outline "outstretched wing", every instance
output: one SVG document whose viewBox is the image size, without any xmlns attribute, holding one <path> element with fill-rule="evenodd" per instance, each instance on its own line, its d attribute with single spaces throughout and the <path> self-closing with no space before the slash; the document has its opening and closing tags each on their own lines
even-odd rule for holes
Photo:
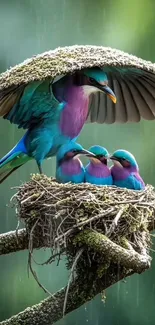
<svg viewBox="0 0 155 325">
<path fill-rule="evenodd" d="M 103 93 L 99 92 L 91 95 L 90 100 L 89 113 L 87 122 L 91 122 L 104 123 L 111 124 L 117 122 L 121 123 L 132 122 L 138 122 L 142 119 L 149 120 L 155 120 L 155 74 L 144 70 L 132 68 L 110 67 L 102 69 L 107 73 L 110 87 L 114 92 L 117 99 L 117 103 L 115 104 Z"/>
<path fill-rule="evenodd" d="M 43 81 L 35 81 L 28 84 L 27 85 L 13 86 L 6 90 L 1 90 L 0 95 L 0 114 L 3 118 L 8 120 L 12 123 L 17 124 L 19 128 L 23 128 L 26 129 L 32 126 L 33 124 L 38 123 L 45 118 L 53 118 L 53 121 L 56 121 L 59 117 L 60 112 L 63 108 L 63 104 L 60 104 L 55 98 L 52 93 L 50 85 L 50 79 L 47 79 Z"/>
<path fill-rule="evenodd" d="M 114 92 L 117 98 L 117 102 L 115 105 L 104 93 L 98 92 L 90 96 L 89 112 L 87 122 L 94 122 L 111 124 L 117 122 L 121 123 L 132 122 L 139 122 L 142 118 L 146 120 L 155 120 L 155 74 L 141 69 L 129 68 L 109 67 L 104 69 L 108 76 L 109 85 Z M 26 85 L 22 84 L 18 86 L 12 86 L 6 89 L 0 90 L 0 115 L 7 119 L 12 123 L 17 124 L 19 128 L 28 128 L 35 123 L 45 118 L 52 118 L 56 121 L 64 104 L 60 105 L 53 95 L 51 90 L 50 83 L 51 79 L 49 77 L 48 79 L 39 81 L 33 81 Z"/>
</svg>

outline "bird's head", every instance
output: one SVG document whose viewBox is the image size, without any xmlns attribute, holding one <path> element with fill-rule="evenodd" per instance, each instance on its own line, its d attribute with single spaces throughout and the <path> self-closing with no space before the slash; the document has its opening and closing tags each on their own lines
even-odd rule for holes
<svg viewBox="0 0 155 325">
<path fill-rule="evenodd" d="M 84 86 L 90 86 L 86 88 L 88 93 L 90 94 L 91 93 L 98 91 L 104 92 L 115 104 L 116 102 L 116 97 L 114 93 L 108 85 L 108 79 L 106 73 L 101 69 L 97 67 L 95 68 L 91 68 L 83 69 L 80 74 L 84 75 L 83 76 L 82 81 Z"/>
<path fill-rule="evenodd" d="M 59 164 L 59 165 L 66 161 L 68 161 L 72 159 L 75 159 L 82 155 L 89 156 L 94 156 L 94 154 L 86 150 L 79 144 L 72 141 L 68 143 L 61 146 L 57 154 L 57 160 Z"/>
<path fill-rule="evenodd" d="M 98 145 L 93 145 L 95 146 L 90 147 L 89 152 L 92 154 L 94 154 L 94 156 L 88 155 L 89 156 L 91 161 L 96 164 L 103 163 L 101 164 L 107 165 L 107 161 L 109 157 L 109 154 L 106 148 L 103 147 Z"/>
<path fill-rule="evenodd" d="M 128 168 L 135 167 L 138 171 L 138 165 L 134 156 L 129 152 L 125 150 L 121 149 L 120 149 L 116 151 L 115 151 L 111 157 L 110 158 L 116 166 L 124 168 Z"/>
</svg>

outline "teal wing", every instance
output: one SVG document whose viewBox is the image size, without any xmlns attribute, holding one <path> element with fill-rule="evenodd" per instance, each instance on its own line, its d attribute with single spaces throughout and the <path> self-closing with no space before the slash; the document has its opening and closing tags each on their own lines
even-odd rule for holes
<svg viewBox="0 0 155 325">
<path fill-rule="evenodd" d="M 121 187 L 125 187 L 129 189 L 139 190 L 143 190 L 145 188 L 145 184 L 144 184 L 142 179 L 139 177 L 141 176 L 137 177 L 138 176 L 134 173 L 132 173 L 129 177 L 124 180 L 119 181 L 118 180 L 116 185 Z"/>
<path fill-rule="evenodd" d="M 115 104 L 103 93 L 99 92 L 91 95 L 89 109 L 88 122 L 94 122 L 111 124 L 117 122 L 121 123 L 132 122 L 138 122 L 142 119 L 149 120 L 155 120 L 155 74 L 144 70 L 132 68 L 122 68 L 118 67 L 108 67 L 103 69 L 107 74 L 110 88 L 113 90 L 117 98 L 117 103 Z"/>
<path fill-rule="evenodd" d="M 17 124 L 19 128 L 23 128 L 26 129 L 46 118 L 54 119 L 52 120 L 56 122 L 64 105 L 58 102 L 54 96 L 52 92 L 50 83 L 50 79 L 47 79 L 43 81 L 35 81 L 26 85 L 14 86 L 6 90 L 0 91 L 0 114 L 3 118 L 8 120 L 12 123 Z"/>
<path fill-rule="evenodd" d="M 129 182 L 130 182 L 132 183 L 135 190 L 141 190 L 145 188 L 145 185 L 143 181 L 139 175 L 138 177 L 136 173 L 132 173 L 130 177 L 129 178 Z"/>
</svg>

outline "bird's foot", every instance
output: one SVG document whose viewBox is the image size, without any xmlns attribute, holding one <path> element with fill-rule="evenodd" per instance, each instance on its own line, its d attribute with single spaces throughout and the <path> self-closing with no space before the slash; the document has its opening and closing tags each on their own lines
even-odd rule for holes
<svg viewBox="0 0 155 325">
<path fill-rule="evenodd" d="M 39 173 L 42 174 L 43 174 L 43 172 L 42 168 L 40 164 L 36 164 L 38 165 Z"/>
</svg>

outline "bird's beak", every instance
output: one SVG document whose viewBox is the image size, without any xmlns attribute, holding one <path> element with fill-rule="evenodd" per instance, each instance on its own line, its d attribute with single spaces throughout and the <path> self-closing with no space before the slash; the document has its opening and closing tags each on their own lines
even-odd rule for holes
<svg viewBox="0 0 155 325">
<path fill-rule="evenodd" d="M 98 88 L 104 92 L 106 95 L 107 93 L 108 98 L 109 97 L 115 104 L 117 100 L 115 95 L 113 91 L 112 92 L 111 88 L 106 85 L 100 85 Z"/>
<path fill-rule="evenodd" d="M 116 157 L 112 156 L 109 157 L 110 160 L 118 161 L 120 160 Z"/>
<path fill-rule="evenodd" d="M 80 155 L 84 155 L 88 157 L 95 157 L 95 154 L 92 153 L 87 150 L 83 149 L 82 150 L 77 152 L 77 156 L 79 154 Z"/>
<path fill-rule="evenodd" d="M 120 163 L 119 158 L 112 156 L 111 155 L 110 160 L 112 160 L 114 165 L 120 168 L 120 167 L 123 168 L 122 164 Z"/>
</svg>

